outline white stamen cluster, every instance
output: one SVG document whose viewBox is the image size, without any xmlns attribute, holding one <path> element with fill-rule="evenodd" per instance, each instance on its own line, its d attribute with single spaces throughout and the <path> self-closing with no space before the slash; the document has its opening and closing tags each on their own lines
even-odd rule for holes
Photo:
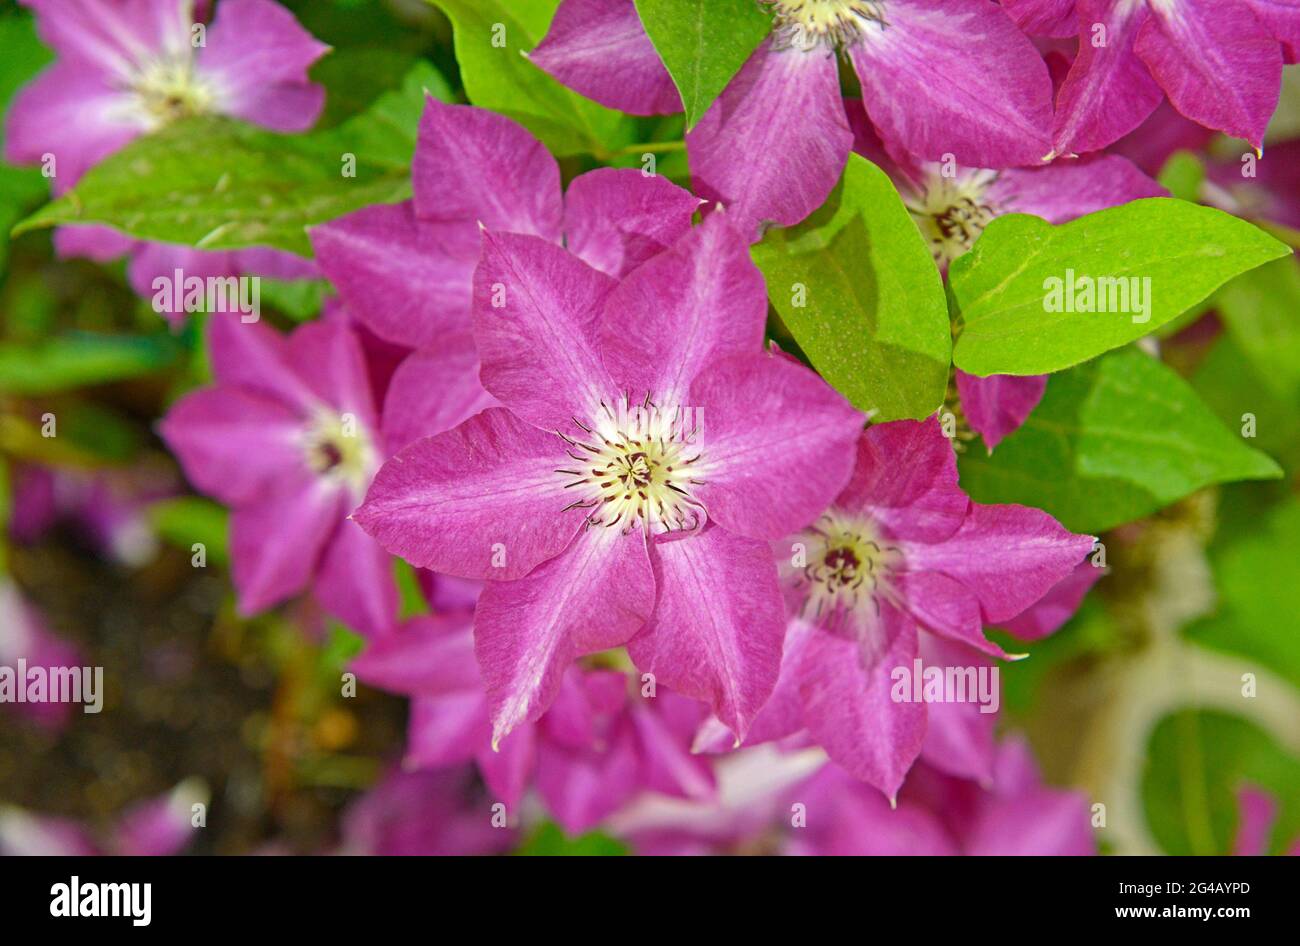
<svg viewBox="0 0 1300 946">
<path fill-rule="evenodd" d="M 802 570 L 799 585 L 807 587 L 802 614 L 811 619 L 820 619 L 838 612 L 847 613 L 870 604 L 879 615 L 879 596 L 890 597 L 893 593 L 888 581 L 890 571 L 899 563 L 901 556 L 899 549 L 878 536 L 870 523 L 827 512 L 803 536 L 806 542 L 806 563 Z"/>
<path fill-rule="evenodd" d="M 929 244 L 936 262 L 945 265 L 970 250 L 984 229 L 1001 211 L 987 199 L 986 193 L 997 178 L 997 171 L 979 170 L 960 174 L 955 177 L 946 177 L 936 171 L 929 172 L 921 197 L 907 201 L 908 208 Z"/>
<path fill-rule="evenodd" d="M 346 486 L 354 495 L 363 496 L 376 467 L 378 458 L 368 436 L 355 417 L 336 413 L 323 408 L 304 431 L 301 444 L 308 468 L 318 475 Z"/>
<path fill-rule="evenodd" d="M 155 130 L 181 118 L 204 114 L 212 110 L 216 99 L 215 90 L 196 73 L 192 59 L 187 56 L 151 60 L 136 70 L 129 83 L 145 121 Z"/>
<path fill-rule="evenodd" d="M 703 506 L 691 494 L 691 487 L 703 484 L 692 472 L 701 455 L 695 444 L 699 430 L 683 423 L 681 410 L 661 410 L 647 396 L 642 406 L 616 412 L 602 401 L 590 426 L 574 417 L 574 423 L 582 434 L 571 437 L 557 431 L 566 444 L 568 456 L 575 461 L 572 466 L 555 471 L 571 480 L 564 487 L 578 495 L 563 511 L 579 509 L 585 514 L 587 527 L 620 528 L 625 534 L 639 527 L 648 533 L 696 530 L 706 522 Z"/>
<path fill-rule="evenodd" d="M 856 43 L 871 25 L 881 28 L 886 26 L 884 11 L 886 0 L 760 0 L 772 8 L 773 20 L 774 46 L 779 49 L 791 48 L 809 51 L 822 47 L 832 50 L 844 50 Z"/>
</svg>

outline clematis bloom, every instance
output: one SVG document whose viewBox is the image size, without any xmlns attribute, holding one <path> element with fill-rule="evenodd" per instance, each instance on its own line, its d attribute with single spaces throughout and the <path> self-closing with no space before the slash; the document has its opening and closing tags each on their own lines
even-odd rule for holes
<svg viewBox="0 0 1300 946">
<path fill-rule="evenodd" d="M 1030 33 L 1061 37 L 1079 35 L 1079 51 L 1059 92 L 1052 138 L 1055 154 L 1080 153 L 1102 149 L 1136 128 L 1155 111 L 1166 95 L 1177 111 L 1202 125 L 1248 141 L 1261 150 L 1264 132 L 1279 100 L 1283 63 L 1295 62 L 1300 48 L 1300 3 L 1290 0 L 1002 0 L 1007 13 Z"/>
<path fill-rule="evenodd" d="M 738 227 L 750 237 L 765 220 L 788 226 L 798 222 L 823 202 L 841 174 L 853 141 L 842 111 L 837 55 L 851 63 L 863 88 L 866 113 L 888 141 L 930 160 L 952 153 L 962 165 L 997 168 L 1040 163 L 1050 150 L 1052 80 L 1040 55 L 1000 8 L 986 0 L 767 0 L 773 29 L 686 138 L 697 193 L 731 207 Z M 600 103 L 639 114 L 677 111 L 681 101 L 667 93 L 670 79 L 641 26 L 632 0 L 563 0 L 547 35 L 529 58 L 560 81 Z"/>
<path fill-rule="evenodd" d="M 901 421 L 871 426 L 860 438 L 853 478 L 814 526 L 778 544 L 788 602 L 796 616 L 786 640 L 781 685 L 754 725 L 753 740 L 782 738 L 803 729 L 843 768 L 893 798 L 917 755 L 955 775 L 986 780 L 991 776 L 993 716 L 971 702 L 895 702 L 893 670 L 912 668 L 918 656 L 926 666 L 975 668 L 1008 654 L 984 636 L 984 625 L 1005 624 L 1035 604 L 1071 575 L 1095 540 L 1068 532 L 1043 511 L 1016 505 L 984 505 L 971 502 L 958 486 L 954 452 L 934 417 L 925 422 Z"/>
<path fill-rule="evenodd" d="M 415 442 L 383 466 L 355 519 L 384 546 L 417 567 L 487 581 L 475 617 L 476 651 L 491 703 L 494 741 L 547 710 L 575 657 L 628 644 L 635 664 L 670 690 L 708 702 L 731 729 L 742 735 L 776 681 L 784 622 L 775 569 L 766 542 L 809 523 L 846 482 L 862 416 L 809 369 L 762 349 L 767 302 L 763 280 L 725 214 L 715 214 L 617 281 L 541 237 L 487 230 L 474 280 L 473 314 L 482 383 L 504 406 L 486 410 L 445 434 Z"/>
<path fill-rule="evenodd" d="M 17 164 L 39 163 L 54 157 L 54 192 L 61 193 L 73 186 L 86 171 L 133 140 L 180 119 L 198 115 L 226 115 L 282 132 L 304 131 L 316 122 L 324 103 L 324 88 L 307 80 L 307 69 L 329 49 L 305 31 L 289 11 L 272 0 L 223 0 L 210 26 L 201 22 L 207 3 L 196 6 L 193 0 L 23 0 L 35 12 L 41 37 L 58 55 L 57 60 L 17 94 L 7 117 L 4 160 Z M 55 245 L 62 256 L 86 256 L 101 262 L 130 254 L 129 281 L 140 295 L 150 297 L 153 278 L 179 269 L 194 276 L 225 276 L 247 271 L 294 278 L 315 274 L 308 261 L 269 249 L 214 252 L 167 244 L 141 242 L 104 226 L 86 226 L 56 230 Z M 184 313 L 167 311 L 169 318 L 180 319 Z"/>
<path fill-rule="evenodd" d="M 390 382 L 383 420 L 376 406 L 358 335 L 341 319 L 306 324 L 285 338 L 263 325 L 217 315 L 209 323 L 211 358 L 217 385 L 188 394 L 173 406 L 160 426 L 161 433 L 195 487 L 232 507 L 231 546 L 232 572 L 242 614 L 255 614 L 310 587 L 327 610 L 359 631 L 375 636 L 393 629 L 398 601 L 389 558 L 346 517 L 359 503 L 381 459 L 406 443 L 405 437 L 450 427 L 490 401 L 475 379 L 476 362 L 467 341 L 449 337 L 441 353 L 412 355 Z"/>
</svg>

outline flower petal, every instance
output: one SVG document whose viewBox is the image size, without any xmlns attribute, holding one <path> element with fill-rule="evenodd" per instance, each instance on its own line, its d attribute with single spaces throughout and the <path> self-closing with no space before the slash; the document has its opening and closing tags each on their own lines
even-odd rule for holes
<svg viewBox="0 0 1300 946">
<path fill-rule="evenodd" d="M 1048 514 L 1040 510 L 1016 505 L 987 505 L 972 503 L 969 514 L 958 531 L 949 539 L 939 544 L 902 543 L 909 571 L 935 571 L 956 579 L 978 597 L 984 622 L 995 623 L 1012 618 L 1030 606 L 1071 573 L 1095 543 L 1092 537 L 1070 533 Z"/>
<path fill-rule="evenodd" d="M 960 643 L 999 659 L 1011 659 L 999 645 L 985 638 L 979 600 L 973 592 L 951 576 L 935 572 L 916 571 L 895 575 L 891 582 L 902 600 L 902 605 L 922 627 L 951 641 Z"/>
<path fill-rule="evenodd" d="M 222 112 L 281 132 L 303 132 L 314 124 L 324 104 L 325 88 L 307 81 L 308 68 L 330 49 L 303 28 L 288 9 L 270 0 L 221 0 L 197 59 L 198 73 L 217 82 Z"/>
<path fill-rule="evenodd" d="M 986 0 L 911 0 L 887 5 L 887 28 L 872 23 L 848 53 L 862 85 L 864 105 L 883 137 L 926 160 L 940 160 L 950 152 L 960 164 L 970 167 L 998 168 L 1039 163 L 1051 148 L 1048 133 L 1052 118 L 1052 83 L 1044 60 L 1001 8 Z"/>
<path fill-rule="evenodd" d="M 175 403 L 159 425 L 159 432 L 184 469 L 187 477 L 199 490 L 229 505 L 246 503 L 273 491 L 280 481 L 305 469 L 302 419 L 280 402 L 240 388 L 220 386 L 192 392 Z"/>
<path fill-rule="evenodd" d="M 658 596 L 653 616 L 643 633 L 629 645 L 628 651 L 639 669 L 656 677 L 656 682 L 681 694 L 708 702 L 717 716 L 742 740 L 777 682 L 785 627 L 783 605 L 770 549 L 764 543 L 734 535 L 714 524 L 697 533 L 654 543 L 653 559 Z"/>
<path fill-rule="evenodd" d="M 661 252 L 691 229 L 691 217 L 702 201 L 659 175 L 646 175 L 634 169 L 599 168 L 576 177 L 570 184 L 565 199 L 565 230 L 568 249 L 593 267 L 615 277 L 621 277 L 651 257 Z"/>
<path fill-rule="evenodd" d="M 1089 213 L 1121 205 L 1135 199 L 1170 196 L 1167 191 L 1126 159 L 1115 155 L 1093 155 L 1077 160 L 1060 160 L 1041 168 L 1009 170 L 1001 174 L 985 195 L 989 200 L 1011 212 L 1035 214 L 1054 224 L 1064 223 Z"/>
<path fill-rule="evenodd" d="M 546 429 L 569 429 L 575 416 L 591 418 L 602 398 L 609 398 L 615 390 L 597 352 L 596 319 L 615 282 L 559 247 L 532 236 L 486 231 L 483 236 L 483 254 L 474 276 L 474 333 L 481 360 L 480 376 L 485 388 L 523 419 Z"/>
<path fill-rule="evenodd" d="M 421 437 L 432 436 L 449 430 L 481 411 L 499 404 L 482 386 L 479 380 L 479 362 L 472 335 L 467 333 L 442 336 L 436 347 L 412 353 L 401 362 L 390 381 L 382 414 L 382 425 L 388 452 L 393 454 Z"/>
<path fill-rule="evenodd" d="M 927 703 L 927 730 L 920 757 L 930 765 L 948 774 L 981 782 L 985 786 L 991 785 L 994 775 L 995 748 L 994 731 L 998 718 L 996 710 L 1000 701 L 1000 693 L 994 698 L 999 701 L 986 707 L 973 698 L 981 694 L 968 692 L 966 701 L 940 701 Z M 946 672 L 949 667 L 957 672 L 996 673 L 991 663 L 976 651 L 930 634 L 921 634 L 919 642 L 919 652 L 925 668 L 935 667 Z M 998 679 L 989 674 L 994 686 L 998 686 Z"/>
<path fill-rule="evenodd" d="M 1230 4 L 1200 0 L 1178 0 L 1177 4 L 1159 3 L 1151 4 L 1152 15 L 1138 33 L 1135 49 L 1178 111 L 1204 125 L 1250 142 L 1257 150 L 1262 148 L 1263 136 L 1279 100 L 1283 60 L 1278 42 L 1246 3 Z"/>
<path fill-rule="evenodd" d="M 956 532 L 967 514 L 970 499 L 959 489 L 955 454 L 937 419 L 932 417 L 924 421 L 905 420 L 870 425 L 857 441 L 854 471 L 848 484 L 835 502 L 835 507 L 853 513 L 862 513 L 886 528 L 892 537 L 927 542 L 941 541 Z"/>
<path fill-rule="evenodd" d="M 316 569 L 323 548 L 347 515 L 344 492 L 322 479 L 305 473 L 283 482 L 277 494 L 234 510 L 231 521 L 231 548 L 232 574 L 241 615 L 254 615 L 304 590 Z"/>
<path fill-rule="evenodd" d="M 473 269 L 479 254 L 479 232 L 471 220 L 458 224 L 430 224 L 416 218 L 412 201 L 397 204 L 371 206 L 311 229 L 310 236 L 319 267 L 357 318 L 383 339 L 416 348 L 433 344 L 444 332 L 468 329 Z"/>
<path fill-rule="evenodd" d="M 654 608 L 655 584 L 642 533 L 622 534 L 618 530 L 591 529 L 575 540 L 567 551 L 520 580 L 489 582 L 482 593 L 475 616 L 475 648 L 488 692 L 495 743 L 523 722 L 539 718 L 555 698 L 565 671 L 576 657 L 624 644 L 640 630 Z"/>
<path fill-rule="evenodd" d="M 1032 36 L 1048 36 L 1058 38 L 1068 38 L 1076 35 L 1075 0 L 1001 0 L 1001 6 L 1021 30 Z"/>
<path fill-rule="evenodd" d="M 991 453 L 1004 437 L 1018 429 L 1040 401 L 1046 389 L 1047 375 L 1021 376 L 998 375 L 979 377 L 956 370 L 956 383 L 960 398 L 962 411 L 971 428 L 983 438 L 987 450 Z"/>
<path fill-rule="evenodd" d="M 703 368 L 722 357 L 761 353 L 767 310 L 767 293 L 762 275 L 749 257 L 747 241 L 729 224 L 729 215 L 713 214 L 668 249 L 631 272 L 607 298 L 598 330 L 604 363 L 620 389 L 635 403 L 648 394 L 665 411 L 687 407 L 691 383 Z"/>
<path fill-rule="evenodd" d="M 503 408 L 489 408 L 450 431 L 412 443 L 381 467 L 354 519 L 385 548 L 414 565 L 461 577 L 509 580 L 521 577 L 565 549 L 584 522 L 580 515 L 564 520 L 563 476 L 554 471 L 565 461 L 561 440 L 528 425 Z"/>
<path fill-rule="evenodd" d="M 673 81 L 641 24 L 633 0 L 564 0 L 556 11 L 545 38 L 528 56 L 529 60 L 566 86 L 607 107 L 639 115 L 671 114 L 682 110 L 681 100 Z"/>
<path fill-rule="evenodd" d="M 420 121 L 417 146 L 412 165 L 415 213 L 422 220 L 463 224 L 476 222 L 488 228 L 535 235 L 553 243 L 561 240 L 563 210 L 559 166 L 543 145 L 518 123 L 494 112 L 472 106 L 450 105 L 428 96 Z"/>
<path fill-rule="evenodd" d="M 909 617 L 884 604 L 878 618 L 873 615 L 864 628 L 865 640 L 821 630 L 806 643 L 800 663 L 801 697 L 808 731 L 836 763 L 893 799 L 920 751 L 926 730 L 926 707 L 922 702 L 895 702 L 891 697 L 893 668 L 905 667 L 910 673 L 918 645 L 916 627 Z"/>
<path fill-rule="evenodd" d="M 686 138 L 696 192 L 707 198 L 725 204 L 734 225 L 750 240 L 756 237 L 759 224 L 769 220 L 786 227 L 802 220 L 825 200 L 842 172 L 853 141 L 844 115 L 835 57 L 822 50 L 806 53 L 796 49 L 774 50 L 769 39 L 755 51 Z"/>
<path fill-rule="evenodd" d="M 699 412 L 700 431 L 695 435 L 702 458 L 693 470 L 693 477 L 704 482 L 691 490 L 704 503 L 710 518 L 739 535 L 775 540 L 808 525 L 825 509 L 849 479 L 853 461 L 853 447 L 861 430 L 863 416 L 813 372 L 788 358 L 771 353 L 736 355 L 714 361 L 693 380 L 689 400 Z"/>
<path fill-rule="evenodd" d="M 1135 51 L 1136 37 L 1149 15 L 1146 3 L 1120 3 L 1113 0 L 1078 0 L 1079 52 L 1059 92 L 1053 131 L 1054 151 L 1060 155 L 1100 150 L 1139 126 L 1159 105 L 1163 97 L 1162 90 Z"/>
<path fill-rule="evenodd" d="M 486 699 L 482 692 L 463 691 L 431 697 L 415 696 L 411 701 L 408 720 L 407 743 L 402 761 L 403 767 L 408 770 L 434 769 L 455 765 L 476 758 L 489 741 L 489 730 Z"/>
<path fill-rule="evenodd" d="M 394 630 L 400 605 L 391 556 L 353 521 L 344 520 L 326 549 L 313 588 L 315 597 L 329 614 L 339 619 L 348 627 L 371 639 L 383 637 Z"/>
<path fill-rule="evenodd" d="M 1083 599 L 1091 588 L 1106 571 L 1086 560 L 1075 567 L 1071 573 L 1055 585 L 1039 600 L 1017 616 L 1001 623 L 1002 628 L 1020 640 L 1033 641 L 1044 638 L 1054 633 L 1076 613 Z"/>
<path fill-rule="evenodd" d="M 402 695 L 436 697 L 462 693 L 482 693 L 482 685 L 473 652 L 472 626 L 468 616 L 455 615 L 444 617 L 418 617 L 405 622 L 395 633 L 369 643 L 349 664 L 349 668 L 366 684 Z"/>
<path fill-rule="evenodd" d="M 345 320 L 310 322 L 294 330 L 288 338 L 288 357 L 290 363 L 320 401 L 331 406 L 341 413 L 350 413 L 367 434 L 377 434 L 378 422 L 365 357 L 358 337 Z"/>
<path fill-rule="evenodd" d="M 99 71 L 123 76 L 135 65 L 156 53 L 188 51 L 190 39 L 190 2 L 186 0 L 130 0 L 126 2 L 107 0 L 24 0 L 37 14 L 40 38 L 81 71 Z"/>
<path fill-rule="evenodd" d="M 319 407 L 319 400 L 290 364 L 288 339 L 261 322 L 246 323 L 232 314 L 222 314 L 208 319 L 208 345 L 212 372 L 216 380 L 223 385 L 242 388 L 280 401 L 304 417 Z"/>
</svg>

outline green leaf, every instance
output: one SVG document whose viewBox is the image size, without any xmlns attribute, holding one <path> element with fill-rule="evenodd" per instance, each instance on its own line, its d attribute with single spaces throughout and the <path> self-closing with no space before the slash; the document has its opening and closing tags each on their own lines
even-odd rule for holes
<svg viewBox="0 0 1300 946">
<path fill-rule="evenodd" d="M 1178 151 L 1170 157 L 1160 172 L 1159 183 L 1176 198 L 1194 203 L 1199 201 L 1200 192 L 1205 176 L 1205 167 L 1203 161 L 1193 153 L 1188 151 Z"/>
<path fill-rule="evenodd" d="M 1035 217 L 1015 214 L 998 218 L 986 229 L 971 252 L 954 262 L 950 272 L 951 296 L 964 324 L 953 353 L 958 368 L 981 377 L 993 374 L 1032 375 L 1061 370 L 1133 341 L 1178 316 L 1235 276 L 1289 253 L 1287 247 L 1255 226 L 1216 209 L 1167 198 L 1142 199 L 1055 226 Z M 1090 285 L 1094 289 L 1092 305 L 1109 311 L 1062 311 L 1087 308 L 1083 294 Z"/>
<path fill-rule="evenodd" d="M 921 235 L 884 172 L 858 155 L 850 155 L 843 177 L 825 205 L 797 227 L 771 230 L 751 253 L 766 277 L 772 304 L 814 367 L 859 409 L 878 411 L 874 419 L 924 418 L 942 404 L 947 384 L 951 338 L 942 280 Z"/>
<path fill-rule="evenodd" d="M 1052 377 L 1042 402 L 1023 426 L 999 445 L 992 457 L 969 452 L 960 461 L 962 485 L 976 501 L 988 503 L 1019 503 L 1043 508 L 1075 532 L 1095 533 L 1149 514 L 1205 486 L 1226 481 L 1276 478 L 1281 472 L 1277 464 L 1224 426 L 1181 378 L 1164 364 L 1130 348 Z"/>
<path fill-rule="evenodd" d="M 645 29 L 682 97 L 688 128 L 693 127 L 771 30 L 771 16 L 753 0 L 635 0 L 636 8 Z"/>
<path fill-rule="evenodd" d="M 74 188 L 14 228 L 15 235 L 41 227 L 71 224 L 105 224 L 138 238 L 221 250 L 265 244 L 310 257 L 307 228 L 368 205 L 401 201 L 410 195 L 409 175 L 391 165 L 372 164 L 357 156 L 355 177 L 343 177 L 343 151 L 308 136 L 278 135 L 223 118 L 204 117 L 181 121 L 130 144 L 88 171 Z"/>
<path fill-rule="evenodd" d="M 1231 428 L 1239 429 L 1250 420 L 1255 426 L 1255 445 L 1276 458 L 1289 471 L 1300 470 L 1300 411 L 1294 398 L 1280 398 L 1262 378 L 1231 335 L 1225 335 L 1217 341 L 1191 377 L 1191 382 L 1206 404 Z"/>
<path fill-rule="evenodd" d="M 1245 278 L 1236 279 L 1219 291 L 1217 298 L 1217 308 L 1238 346 L 1255 367 L 1260 378 L 1277 396 L 1294 402 L 1300 400 L 1300 266 L 1292 254 L 1262 267 Z"/>
<path fill-rule="evenodd" d="M 551 822 L 546 822 L 538 827 L 515 853 L 524 856 L 619 856 L 629 854 L 629 849 L 621 841 L 598 832 L 590 832 L 575 838 L 568 838 L 559 826 Z"/>
<path fill-rule="evenodd" d="M 315 279 L 285 280 L 262 277 L 260 281 L 261 302 L 269 304 L 297 321 L 304 321 L 314 317 L 320 312 L 325 300 L 334 292 L 329 281 Z"/>
<path fill-rule="evenodd" d="M 1300 688 L 1300 635 L 1288 617 L 1300 614 L 1300 501 L 1293 497 L 1271 511 L 1270 515 L 1237 541 L 1211 544 L 1209 551 L 1214 572 L 1218 603 L 1216 614 L 1192 625 L 1187 631 L 1189 638 L 1217 650 L 1239 654 L 1259 661 Z"/>
<path fill-rule="evenodd" d="M 204 544 L 209 563 L 224 564 L 228 562 L 227 538 L 229 514 L 225 508 L 209 500 L 190 496 L 157 501 L 149 507 L 149 518 L 157 534 L 166 541 L 189 553 L 195 543 Z"/>
<path fill-rule="evenodd" d="M 183 347 L 170 335 L 160 333 L 146 336 L 113 335 L 92 333 L 77 333 L 29 344 L 0 343 L 0 394 L 40 395 L 88 385 L 121 380 L 151 373 L 174 364 Z"/>
<path fill-rule="evenodd" d="M 1151 738 L 1141 788 L 1147 822 L 1160 847 L 1170 855 L 1207 855 L 1232 853 L 1239 824 L 1238 790 L 1248 784 L 1264 789 L 1279 802 L 1280 814 L 1272 833 L 1271 853 L 1281 853 L 1300 832 L 1300 761 L 1289 755 L 1261 729 L 1242 719 L 1224 714 L 1186 709 L 1160 721 Z"/>
<path fill-rule="evenodd" d="M 454 27 L 454 46 L 467 96 L 473 104 L 501 113 L 523 124 L 559 156 L 588 153 L 603 156 L 617 146 L 631 142 L 635 123 L 628 118 L 572 92 L 528 61 L 525 54 L 536 46 L 545 35 L 559 0 L 429 0 L 447 15 Z"/>
<path fill-rule="evenodd" d="M 51 53 L 39 40 L 31 17 L 24 14 L 0 15 L 0 47 L 4 52 L 0 65 L 0 119 L 4 117 L 13 96 L 20 87 L 32 78 L 51 58 Z M 0 274 L 4 271 L 7 260 L 10 228 L 25 215 L 27 208 L 39 201 L 48 189 L 48 183 L 37 168 L 14 168 L 0 161 Z M 4 122 L 0 121 L 0 145 L 3 145 Z"/>
<path fill-rule="evenodd" d="M 431 608 L 420 586 L 415 570 L 404 560 L 394 557 L 393 562 L 394 578 L 400 595 L 400 618 L 404 620 L 414 617 L 431 613 Z"/>
<path fill-rule="evenodd" d="M 372 164 L 385 166 L 400 174 L 406 174 L 411 162 L 418 135 L 418 125 L 428 94 L 446 103 L 455 100 L 451 88 L 438 70 L 427 61 L 418 61 L 405 75 L 400 88 L 386 92 L 375 99 L 366 110 L 341 124 L 332 134 L 320 133 L 312 137 L 314 141 L 333 142 L 339 153 L 350 152 Z"/>
</svg>

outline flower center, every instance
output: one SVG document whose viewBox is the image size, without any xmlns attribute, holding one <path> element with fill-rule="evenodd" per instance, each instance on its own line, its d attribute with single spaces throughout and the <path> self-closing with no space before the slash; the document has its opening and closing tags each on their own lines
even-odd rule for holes
<svg viewBox="0 0 1300 946">
<path fill-rule="evenodd" d="M 322 410 L 308 426 L 303 437 L 303 448 L 308 467 L 316 474 L 344 485 L 357 494 L 363 493 L 370 480 L 377 458 L 369 439 L 354 415 Z"/>
<path fill-rule="evenodd" d="M 986 198 L 986 193 L 997 178 L 997 172 L 981 170 L 961 174 L 956 177 L 946 177 L 936 172 L 929 173 L 921 198 L 908 204 L 909 211 L 929 243 L 936 262 L 943 266 L 971 249 L 983 230 L 1001 211 Z"/>
<path fill-rule="evenodd" d="M 149 123 L 156 129 L 182 118 L 204 114 L 211 110 L 216 96 L 212 87 L 195 74 L 190 58 L 155 59 L 142 66 L 133 77 L 131 86 Z"/>
<path fill-rule="evenodd" d="M 807 562 L 802 571 L 802 579 L 807 585 L 803 615 L 817 619 L 835 612 L 851 611 L 870 602 L 879 611 L 878 594 L 892 594 L 887 580 L 902 559 L 899 550 L 880 537 L 871 523 L 847 518 L 833 512 L 827 512 L 805 533 Z"/>
<path fill-rule="evenodd" d="M 820 46 L 834 50 L 847 48 L 859 40 L 870 23 L 884 28 L 884 0 L 759 0 L 772 7 L 775 47 L 779 49 L 792 48 L 810 51 Z"/>
<path fill-rule="evenodd" d="M 699 433 L 698 418 L 691 419 L 689 409 L 661 410 L 647 398 L 644 405 L 627 410 L 625 403 L 617 413 L 602 402 L 598 421 L 590 426 L 574 419 L 583 434 L 574 438 L 559 434 L 566 444 L 569 457 L 576 461 L 574 466 L 556 471 L 571 480 L 563 486 L 579 496 L 564 509 L 583 509 L 588 526 L 619 527 L 626 533 L 638 527 L 648 531 L 689 531 L 702 527 L 706 518 L 702 504 L 691 495 L 691 487 L 702 485 L 691 469 L 702 456 L 693 444 Z"/>
</svg>

